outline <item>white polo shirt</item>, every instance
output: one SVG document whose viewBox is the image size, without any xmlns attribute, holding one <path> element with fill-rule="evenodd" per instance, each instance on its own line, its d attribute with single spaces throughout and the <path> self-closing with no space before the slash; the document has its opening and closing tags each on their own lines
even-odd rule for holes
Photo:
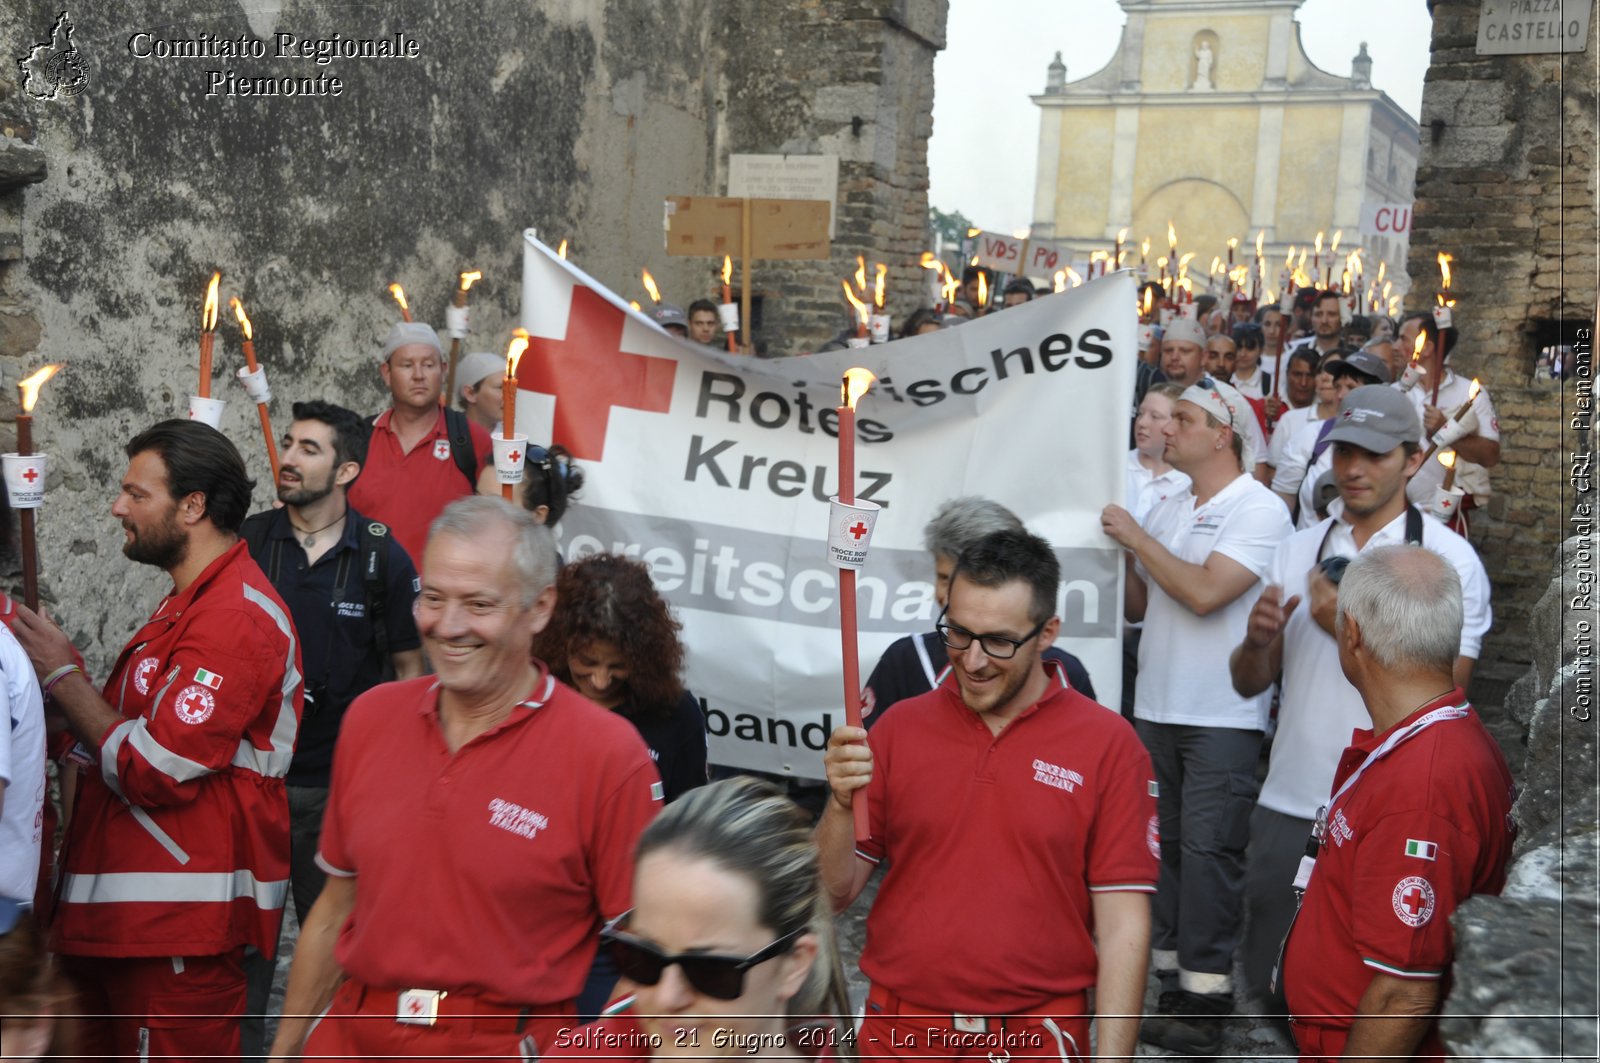
<svg viewBox="0 0 1600 1063">
<path fill-rule="evenodd" d="M 1140 647 L 1135 717 L 1161 723 L 1264 730 L 1270 705 L 1270 691 L 1253 698 L 1242 698 L 1234 692 L 1228 666 L 1229 654 L 1243 638 L 1250 612 L 1263 587 L 1260 580 L 1234 601 L 1202 618 L 1168 595 L 1153 579 L 1145 575 L 1149 595 Z M 1232 559 L 1259 577 L 1264 575 L 1278 546 L 1293 533 L 1283 502 L 1249 475 L 1243 473 L 1207 502 L 1197 507 L 1191 489 L 1185 489 L 1154 507 L 1142 526 L 1182 561 L 1201 565 L 1214 551 Z"/>
<path fill-rule="evenodd" d="M 1361 697 L 1342 675 L 1336 641 L 1310 617 L 1309 574 L 1327 537 L 1323 555 L 1353 557 L 1358 553 L 1350 527 L 1343 519 L 1329 518 L 1289 538 L 1276 552 L 1267 581 L 1282 587 L 1283 601 L 1300 595 L 1301 601 L 1289 617 L 1283 633 L 1283 677 L 1276 731 L 1267 775 L 1258 800 L 1261 805 L 1282 814 L 1308 820 L 1328 801 L 1337 764 L 1354 729 L 1372 727 Z M 1489 581 L 1478 554 L 1466 540 L 1424 512 L 1422 545 L 1444 557 L 1458 572 L 1463 586 L 1464 620 L 1459 655 L 1476 659 L 1492 619 Z M 1372 536 L 1361 550 L 1405 542 L 1404 512 Z"/>
<path fill-rule="evenodd" d="M 1458 376 L 1447 366 L 1440 387 L 1438 403 L 1433 403 L 1432 387 L 1420 384 L 1406 393 L 1418 411 L 1420 422 L 1424 405 L 1435 405 L 1449 418 L 1467 399 L 1471 385 L 1470 379 Z M 1408 484 L 1407 495 L 1421 507 L 1431 503 L 1436 488 L 1442 485 L 1445 469 L 1437 460 L 1437 454 L 1428 460 Z M 1486 388 L 1482 388 L 1474 400 L 1470 412 L 1477 418 L 1473 434 L 1496 442 L 1501 438 L 1495 409 Z M 1474 463 L 1458 459 L 1454 484 L 1468 494 L 1483 497 L 1490 493 L 1489 473 L 1485 468 Z"/>
<path fill-rule="evenodd" d="M 1187 475 L 1173 468 L 1157 476 L 1140 462 L 1137 449 L 1133 447 L 1128 454 L 1126 472 L 1126 507 L 1135 520 L 1141 522 L 1153 506 L 1171 495 L 1188 488 L 1191 481 Z"/>
<path fill-rule="evenodd" d="M 1266 396 L 1263 390 L 1263 368 L 1259 363 L 1255 373 L 1250 380 L 1245 380 L 1236 374 L 1230 381 L 1232 386 L 1247 398 L 1264 399 Z"/>
<path fill-rule="evenodd" d="M 42 808 L 46 786 L 45 730 L 42 697 L 32 664 L 8 628 L 0 624 L 0 678 L 3 682 L 8 706 L 8 726 L 0 730 L 0 781 L 5 782 L 4 807 L 0 814 L 0 896 L 32 903 L 37 886 L 42 830 Z"/>
<path fill-rule="evenodd" d="M 1292 436 L 1298 432 L 1304 425 L 1316 419 L 1317 404 L 1313 401 L 1309 406 L 1289 409 L 1281 414 L 1273 430 L 1269 444 L 1267 461 L 1275 470 L 1282 464 L 1285 449 Z"/>
</svg>

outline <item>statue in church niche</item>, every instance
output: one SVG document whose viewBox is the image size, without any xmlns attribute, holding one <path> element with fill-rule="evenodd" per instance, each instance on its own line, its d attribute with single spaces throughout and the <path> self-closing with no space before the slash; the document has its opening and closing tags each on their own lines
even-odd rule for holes
<svg viewBox="0 0 1600 1063">
<path fill-rule="evenodd" d="M 1193 87 L 1194 91 L 1212 91 L 1214 87 L 1211 80 L 1211 75 L 1215 57 L 1214 52 L 1208 40 L 1203 38 L 1199 41 L 1195 54 L 1195 76 Z"/>
</svg>

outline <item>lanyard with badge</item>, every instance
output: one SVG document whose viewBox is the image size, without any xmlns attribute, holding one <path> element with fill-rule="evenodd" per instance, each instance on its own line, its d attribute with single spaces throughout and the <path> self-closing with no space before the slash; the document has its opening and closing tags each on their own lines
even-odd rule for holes
<svg viewBox="0 0 1600 1063">
<path fill-rule="evenodd" d="M 1299 915 L 1315 864 L 1326 836 L 1330 812 L 1338 806 L 1341 798 L 1353 788 L 1367 769 L 1423 730 L 1438 723 L 1464 718 L 1470 714 L 1464 704 L 1433 710 L 1408 727 L 1393 734 L 1363 760 L 1334 793 L 1327 804 L 1319 808 L 1292 886 L 1296 896 L 1295 914 L 1281 944 L 1271 977 L 1271 987 L 1274 992 L 1278 991 L 1284 954 L 1295 921 Z"/>
<path fill-rule="evenodd" d="M 1331 582 L 1338 586 L 1350 558 L 1339 555 L 1330 558 L 1325 556 L 1332 533 L 1340 522 L 1336 518 L 1328 528 L 1319 545 L 1316 556 L 1316 563 Z M 1405 536 L 1404 541 L 1407 545 L 1421 546 L 1423 539 L 1423 522 L 1421 514 L 1415 506 L 1408 503 L 1405 512 Z"/>
</svg>

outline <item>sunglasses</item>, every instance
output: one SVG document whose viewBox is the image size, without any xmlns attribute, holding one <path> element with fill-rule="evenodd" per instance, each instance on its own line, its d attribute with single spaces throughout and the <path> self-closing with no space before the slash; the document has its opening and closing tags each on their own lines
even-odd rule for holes
<svg viewBox="0 0 1600 1063">
<path fill-rule="evenodd" d="M 752 955 L 745 957 L 699 952 L 668 954 L 651 944 L 620 929 L 619 925 L 630 915 L 631 910 L 607 924 L 601 931 L 601 939 L 615 961 L 622 976 L 641 985 L 652 986 L 658 984 L 666 968 L 676 964 L 690 985 L 706 996 L 721 1000 L 734 1000 L 742 995 L 744 975 L 747 970 L 789 951 L 797 940 L 808 928 L 802 927 L 782 936 Z"/>
</svg>

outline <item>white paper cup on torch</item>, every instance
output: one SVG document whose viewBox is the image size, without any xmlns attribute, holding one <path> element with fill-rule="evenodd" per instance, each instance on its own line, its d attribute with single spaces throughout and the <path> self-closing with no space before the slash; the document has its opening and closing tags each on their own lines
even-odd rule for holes
<svg viewBox="0 0 1600 1063">
<path fill-rule="evenodd" d="M 1465 494 L 1463 489 L 1455 487 L 1447 489 L 1441 485 L 1435 488 L 1433 497 L 1429 506 L 1430 511 L 1442 521 L 1448 521 L 1457 515 L 1464 500 Z"/>
<path fill-rule="evenodd" d="M 469 308 L 464 306 L 460 307 L 450 304 L 445 307 L 447 334 L 454 339 L 466 338 L 469 331 Z"/>
<path fill-rule="evenodd" d="M 1138 331 L 1138 338 L 1139 350 L 1144 351 L 1150 350 L 1154 344 L 1154 325 L 1151 323 L 1140 323 Z"/>
<path fill-rule="evenodd" d="M 220 430 L 220 422 L 226 403 L 222 400 L 192 396 L 189 398 L 188 419 L 199 421 L 215 429 Z"/>
<path fill-rule="evenodd" d="M 865 348 L 869 346 L 871 341 L 868 337 L 860 337 L 852 335 L 846 338 L 847 347 L 852 349 L 859 348 Z"/>
<path fill-rule="evenodd" d="M 877 504 L 859 500 L 852 504 L 841 503 L 836 495 L 830 498 L 830 520 L 828 536 L 828 552 L 830 564 L 837 568 L 858 571 L 863 567 L 871 537 L 880 508 Z"/>
<path fill-rule="evenodd" d="M 240 367 L 237 371 L 237 377 L 244 387 L 250 400 L 258 404 L 266 404 L 271 402 L 272 394 L 266 379 L 264 367 L 259 367 L 253 372 L 246 367 Z"/>
<path fill-rule="evenodd" d="M 735 333 L 740 330 L 739 307 L 738 303 L 726 303 L 717 305 L 717 312 L 722 330 L 726 333 Z"/>
<path fill-rule="evenodd" d="M 1413 362 L 1408 364 L 1399 381 L 1399 389 L 1403 392 L 1408 392 L 1424 381 L 1427 374 L 1425 368 Z"/>
<path fill-rule="evenodd" d="M 40 507 L 43 501 L 47 455 L 42 454 L 22 455 L 14 453 L 7 453 L 0 456 L 8 498 L 12 509 L 35 509 Z"/>
<path fill-rule="evenodd" d="M 891 317 L 887 314 L 872 314 L 869 319 L 869 327 L 871 342 L 879 344 L 889 342 L 890 337 Z"/>
<path fill-rule="evenodd" d="M 1437 305 L 1431 309 L 1436 327 L 1440 329 L 1448 329 L 1453 327 L 1453 309 L 1449 306 Z"/>
<path fill-rule="evenodd" d="M 523 480 L 527 447 L 527 436 L 518 434 L 508 439 L 498 434 L 492 437 L 494 463 L 498 482 L 503 485 L 517 484 Z"/>
</svg>

